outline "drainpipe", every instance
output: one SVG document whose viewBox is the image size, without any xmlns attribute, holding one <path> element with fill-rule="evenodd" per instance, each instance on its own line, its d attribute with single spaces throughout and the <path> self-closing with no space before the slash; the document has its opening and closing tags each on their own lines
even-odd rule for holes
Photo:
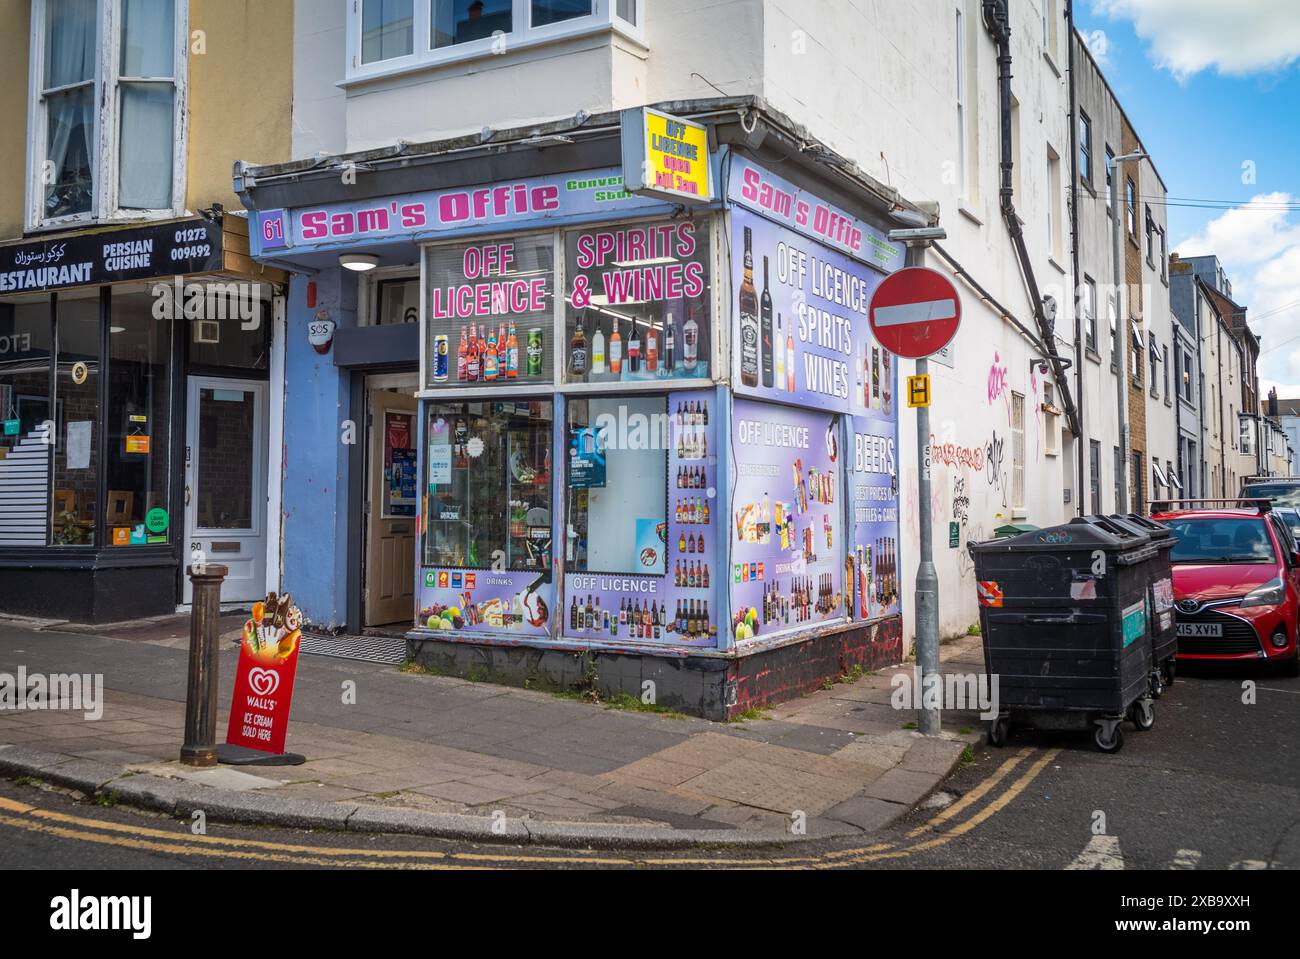
<svg viewBox="0 0 1300 959">
<path fill-rule="evenodd" d="M 1083 332 L 1080 311 L 1080 260 L 1078 230 L 1079 172 L 1079 126 L 1075 64 L 1075 31 L 1073 17 L 1073 0 L 1067 0 L 1065 11 L 1068 41 L 1067 67 L 1069 79 L 1069 113 L 1071 125 L 1071 186 L 1070 195 L 1071 217 L 1071 254 L 1072 264 L 1075 346 L 1075 379 L 1078 409 L 1077 420 L 1080 432 L 1076 434 L 1077 496 L 1077 512 L 1079 516 L 1085 515 L 1085 498 L 1091 494 L 1085 485 L 1085 456 L 1089 455 L 1084 419 L 1084 379 Z"/>
<path fill-rule="evenodd" d="M 1059 389 L 1064 410 L 1071 432 L 1077 437 L 1081 435 L 1079 415 L 1066 373 L 1065 363 L 1057 352 L 1054 333 L 1044 313 L 1042 300 L 1030 260 L 1022 228 L 1014 206 L 1011 112 L 1011 35 L 1007 0 L 983 0 L 982 10 L 985 27 L 997 46 L 1000 119 L 1001 161 L 1000 205 L 1003 218 L 1009 232 L 1041 338 L 1046 346 L 1046 356 Z"/>
</svg>

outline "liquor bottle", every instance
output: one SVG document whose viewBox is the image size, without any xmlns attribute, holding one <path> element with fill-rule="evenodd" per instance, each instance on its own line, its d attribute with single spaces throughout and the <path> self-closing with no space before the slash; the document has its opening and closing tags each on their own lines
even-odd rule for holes
<svg viewBox="0 0 1300 959">
<path fill-rule="evenodd" d="M 571 600 L 571 605 L 569 613 L 569 627 L 571 631 L 578 631 L 578 614 L 577 599 L 575 595 Z"/>
<path fill-rule="evenodd" d="M 871 398 L 871 409 L 879 409 L 880 405 L 880 379 L 879 350 L 878 346 L 872 345 L 871 376 L 872 383 Z"/>
<path fill-rule="evenodd" d="M 633 316 L 628 343 L 628 371 L 630 376 L 637 376 L 641 370 L 641 343 L 637 320 Z"/>
<path fill-rule="evenodd" d="M 515 323 L 511 320 L 508 335 L 505 341 L 506 373 L 508 379 L 514 379 L 518 378 L 519 362 L 519 353 L 517 333 Z"/>
<path fill-rule="evenodd" d="M 701 403 L 702 411 L 702 425 L 706 427 L 709 425 L 709 416 L 707 403 L 702 401 Z"/>
<path fill-rule="evenodd" d="M 458 382 L 462 382 L 466 381 L 468 360 L 468 339 L 466 326 L 462 325 L 460 334 L 460 338 L 457 356 L 457 378 Z"/>
<path fill-rule="evenodd" d="M 646 339 L 645 362 L 646 372 L 652 375 L 658 375 L 659 367 L 659 350 L 655 327 L 653 321 L 650 321 Z"/>
<path fill-rule="evenodd" d="M 499 361 L 495 334 L 489 332 L 483 356 L 483 379 L 488 382 L 493 382 L 498 378 L 499 370 Z"/>
<path fill-rule="evenodd" d="M 774 380 L 773 331 L 773 303 L 769 288 L 770 274 L 769 257 L 763 256 L 763 267 L 764 286 L 760 300 L 760 326 L 762 383 L 765 388 L 772 388 Z"/>
<path fill-rule="evenodd" d="M 617 318 L 613 323 L 612 331 L 609 343 L 609 369 L 611 374 L 616 377 L 621 377 L 623 365 L 622 346 L 622 338 L 619 332 Z"/>
<path fill-rule="evenodd" d="M 679 536 L 679 553 L 684 555 L 687 551 L 687 548 L 685 532 L 683 530 Z"/>
<path fill-rule="evenodd" d="M 792 333 L 793 327 L 793 323 L 787 328 L 786 343 L 786 389 L 788 393 L 795 393 L 795 356 L 794 343 Z"/>
<path fill-rule="evenodd" d="M 674 372 L 676 363 L 675 332 L 675 320 L 672 312 L 668 312 L 665 317 L 663 361 L 660 375 L 667 376 Z"/>
<path fill-rule="evenodd" d="M 469 330 L 469 340 L 467 349 L 466 370 L 466 382 L 477 382 L 480 378 L 482 372 L 481 365 L 481 360 L 475 325 L 471 324 Z"/>
<path fill-rule="evenodd" d="M 585 611 L 585 628 L 590 631 L 594 626 L 594 610 L 590 593 L 587 598 L 587 603 Z"/>
<path fill-rule="evenodd" d="M 887 416 L 892 415 L 892 385 L 891 354 L 886 350 L 882 350 L 882 411 Z"/>
<path fill-rule="evenodd" d="M 704 567 L 702 583 L 702 588 L 706 589 L 706 590 L 710 588 L 710 574 L 709 565 L 706 563 Z"/>
<path fill-rule="evenodd" d="M 686 371 L 693 374 L 697 366 L 698 358 L 699 325 L 696 319 L 695 311 L 688 307 L 687 316 L 683 329 L 683 366 Z"/>
<path fill-rule="evenodd" d="M 753 245 L 752 228 L 746 227 L 744 231 L 744 245 L 743 278 L 738 293 L 739 326 L 740 330 L 740 374 L 743 385 L 753 388 L 758 386 L 760 370 L 760 324 L 758 299 L 753 280 Z"/>
<path fill-rule="evenodd" d="M 598 319 L 592 339 L 592 356 L 591 371 L 593 376 L 604 375 L 606 367 L 606 359 L 605 338 Z"/>
<path fill-rule="evenodd" d="M 785 382 L 785 368 L 786 352 L 784 346 L 784 338 L 782 330 L 782 317 L 778 313 L 776 331 L 775 380 L 777 388 L 782 388 Z"/>
<path fill-rule="evenodd" d="M 578 316 L 570 345 L 570 373 L 572 377 L 585 380 L 587 369 L 587 345 L 584 327 L 585 311 Z"/>
</svg>

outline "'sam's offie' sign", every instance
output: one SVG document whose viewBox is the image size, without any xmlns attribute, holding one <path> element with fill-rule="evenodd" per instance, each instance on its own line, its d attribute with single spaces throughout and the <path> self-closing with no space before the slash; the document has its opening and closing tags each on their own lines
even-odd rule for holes
<svg viewBox="0 0 1300 959">
<path fill-rule="evenodd" d="M 626 110 L 622 116 L 622 146 L 625 185 L 629 191 L 687 203 L 707 203 L 713 201 L 714 193 L 707 127 L 649 108 Z"/>
</svg>

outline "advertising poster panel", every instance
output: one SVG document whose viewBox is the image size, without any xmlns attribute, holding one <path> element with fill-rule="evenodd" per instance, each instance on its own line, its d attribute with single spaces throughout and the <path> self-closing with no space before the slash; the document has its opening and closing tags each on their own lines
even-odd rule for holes
<svg viewBox="0 0 1300 959">
<path fill-rule="evenodd" d="M 738 642 L 846 617 L 842 560 L 844 554 L 840 419 L 834 414 L 737 399 L 732 412 L 732 514 L 730 518 L 732 630 Z"/>
<path fill-rule="evenodd" d="M 569 465 L 565 592 L 567 604 L 562 612 L 564 637 L 593 641 L 712 648 L 719 642 L 714 595 L 718 495 L 713 391 L 687 391 L 652 397 L 569 402 Z"/>
</svg>

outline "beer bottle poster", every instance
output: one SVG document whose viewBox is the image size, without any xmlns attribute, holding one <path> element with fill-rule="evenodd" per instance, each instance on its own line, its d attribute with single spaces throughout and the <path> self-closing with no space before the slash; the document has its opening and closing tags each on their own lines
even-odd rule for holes
<svg viewBox="0 0 1300 959">
<path fill-rule="evenodd" d="M 736 394 L 847 414 L 868 403 L 888 413 L 894 402 L 892 387 L 888 398 L 881 392 L 888 362 L 871 335 L 868 318 L 870 298 L 883 279 L 883 274 L 748 210 L 732 209 L 733 328 L 733 383 Z"/>
<path fill-rule="evenodd" d="M 735 482 L 729 529 L 732 563 L 730 574 L 733 617 L 732 630 L 737 642 L 845 618 L 842 466 L 838 417 L 831 414 L 740 399 L 734 403 L 732 423 L 732 472 Z"/>
</svg>

